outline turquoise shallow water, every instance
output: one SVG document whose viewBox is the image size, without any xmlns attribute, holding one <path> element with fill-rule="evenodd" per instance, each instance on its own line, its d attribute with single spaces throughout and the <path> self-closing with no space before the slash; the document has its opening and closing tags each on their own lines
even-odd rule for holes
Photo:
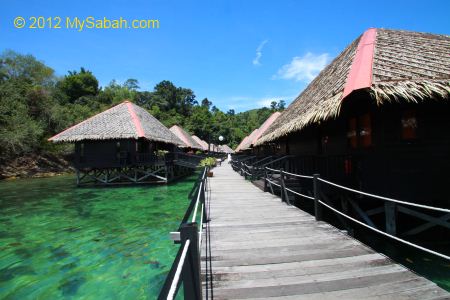
<svg viewBox="0 0 450 300">
<path fill-rule="evenodd" d="M 0 183 L 0 299 L 152 299 L 156 297 L 178 249 L 169 238 L 168 232 L 176 230 L 188 204 L 187 196 L 197 176 L 190 177 L 173 185 L 100 188 L 75 188 L 73 176 L 61 176 L 52 178 L 19 180 Z"/>
</svg>

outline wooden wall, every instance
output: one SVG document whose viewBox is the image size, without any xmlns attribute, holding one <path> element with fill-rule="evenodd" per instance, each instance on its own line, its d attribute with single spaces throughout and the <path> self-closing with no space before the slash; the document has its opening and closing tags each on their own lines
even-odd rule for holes
<svg viewBox="0 0 450 300">
<path fill-rule="evenodd" d="M 340 117 L 308 127 L 303 130 L 278 141 L 280 153 L 299 156 L 299 159 L 314 156 L 320 160 L 332 162 L 328 167 L 336 169 L 336 178 L 328 178 L 340 182 L 344 182 L 362 190 L 413 202 L 424 203 L 449 207 L 450 201 L 446 190 L 450 183 L 448 172 L 450 168 L 450 103 L 443 100 L 437 101 L 429 100 L 418 103 L 390 103 L 378 106 L 365 94 L 357 94 L 343 102 Z M 360 135 L 357 139 L 357 146 L 353 148 L 349 136 L 351 118 L 356 119 L 358 132 L 368 119 L 364 115 L 370 115 L 370 143 Z M 411 127 L 411 121 L 416 122 L 415 138 L 404 138 L 412 135 L 403 126 Z M 348 166 L 352 166 L 349 174 Z M 317 171 L 327 172 L 322 169 Z"/>
</svg>

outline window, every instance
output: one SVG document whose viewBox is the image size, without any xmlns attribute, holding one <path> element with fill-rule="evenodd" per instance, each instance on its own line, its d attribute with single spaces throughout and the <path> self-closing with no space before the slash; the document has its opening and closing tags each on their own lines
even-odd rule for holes
<svg viewBox="0 0 450 300">
<path fill-rule="evenodd" d="M 372 143 L 371 120 L 369 112 L 359 117 L 359 129 L 360 145 L 363 147 L 367 147 L 372 145 Z"/>
<path fill-rule="evenodd" d="M 351 118 L 349 121 L 349 125 L 347 135 L 348 141 L 349 139 L 349 144 L 351 148 L 357 148 L 357 139 L 356 122 L 356 118 Z"/>
<path fill-rule="evenodd" d="M 84 145 L 84 143 L 81 143 L 80 146 L 80 157 L 83 158 L 85 154 Z"/>
<path fill-rule="evenodd" d="M 402 132 L 402 139 L 407 140 L 416 139 L 417 137 L 417 123 L 416 114 L 415 110 L 408 110 L 403 112 L 401 120 Z"/>
<path fill-rule="evenodd" d="M 371 117 L 369 113 L 365 113 L 367 114 L 362 115 L 357 118 L 350 118 L 348 127 L 347 136 L 350 147 L 354 149 L 360 147 L 368 147 L 372 145 L 372 134 Z"/>
</svg>

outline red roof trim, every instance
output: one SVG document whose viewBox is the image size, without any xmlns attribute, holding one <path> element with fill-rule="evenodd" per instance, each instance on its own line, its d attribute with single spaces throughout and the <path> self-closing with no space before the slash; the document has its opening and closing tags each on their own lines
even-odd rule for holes
<svg viewBox="0 0 450 300">
<path fill-rule="evenodd" d="M 343 99 L 355 90 L 366 88 L 370 87 L 372 83 L 372 72 L 374 52 L 375 48 L 376 36 L 376 28 L 370 28 L 364 32 L 359 42 L 347 79 L 342 98 Z"/>
<path fill-rule="evenodd" d="M 141 123 L 135 111 L 132 103 L 128 101 L 123 102 L 127 105 L 127 108 L 131 116 L 133 122 L 135 126 L 138 137 L 145 137 L 145 134 Z"/>
<path fill-rule="evenodd" d="M 175 134 L 178 138 L 184 142 L 188 147 L 193 148 L 194 144 L 193 146 L 192 144 L 187 137 L 183 132 L 179 126 L 175 125 L 171 127 L 176 131 Z"/>
</svg>

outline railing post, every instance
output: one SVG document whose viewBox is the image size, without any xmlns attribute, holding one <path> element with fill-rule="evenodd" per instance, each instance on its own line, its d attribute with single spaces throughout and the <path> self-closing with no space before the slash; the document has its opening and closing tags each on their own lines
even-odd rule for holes
<svg viewBox="0 0 450 300">
<path fill-rule="evenodd" d="M 318 174 L 314 174 L 313 177 L 314 197 L 314 205 L 315 217 L 316 221 L 321 221 L 322 219 L 322 214 L 321 207 L 319 202 L 320 198 L 320 183 L 318 179 L 320 178 L 320 175 Z"/>
<path fill-rule="evenodd" d="M 185 263 L 183 267 L 182 274 L 184 293 L 184 299 L 195 300 L 202 299 L 202 290 L 200 268 L 200 261 L 198 245 L 198 231 L 196 223 L 188 223 L 182 225 L 180 229 L 181 241 L 182 245 L 185 245 L 186 240 L 190 240 L 190 243 L 186 258 Z"/>
<path fill-rule="evenodd" d="M 285 186 L 283 168 L 281 168 L 280 171 L 280 181 L 281 189 L 280 191 L 281 195 L 280 195 L 282 203 L 283 202 L 287 202 L 286 196 L 285 193 Z"/>
<path fill-rule="evenodd" d="M 391 201 L 386 201 L 384 205 L 385 205 L 385 216 L 386 228 L 386 232 L 392 235 L 396 236 L 397 232 L 396 228 L 397 210 L 396 203 L 390 202 Z"/>
<path fill-rule="evenodd" d="M 206 177 L 202 180 L 203 184 L 202 190 L 200 191 L 201 193 L 201 197 L 200 197 L 202 205 L 203 205 L 203 219 L 205 223 L 211 221 L 209 220 L 209 216 L 207 213 L 206 192 L 207 194 L 207 176 L 204 176 Z M 207 172 L 210 170 L 206 169 L 206 173 Z M 200 228 L 201 230 L 204 228 Z"/>
<path fill-rule="evenodd" d="M 265 166 L 264 169 L 264 192 L 267 192 L 268 191 L 267 184 L 267 170 Z"/>
<path fill-rule="evenodd" d="M 281 174 L 282 186 L 283 187 L 285 200 L 288 205 L 291 205 L 290 198 L 289 200 L 289 195 L 286 187 L 286 183 L 285 181 L 286 177 L 285 177 L 286 175 L 283 169 L 282 169 L 280 173 Z"/>
</svg>

